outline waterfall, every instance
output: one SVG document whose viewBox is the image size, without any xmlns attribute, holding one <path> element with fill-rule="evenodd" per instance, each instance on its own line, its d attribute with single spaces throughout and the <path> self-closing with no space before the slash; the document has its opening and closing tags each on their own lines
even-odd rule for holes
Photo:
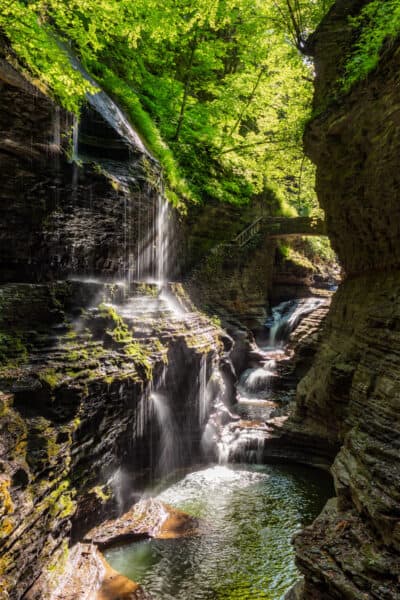
<svg viewBox="0 0 400 600">
<path fill-rule="evenodd" d="M 267 321 L 266 325 L 270 327 L 269 343 L 269 347 L 274 348 L 281 348 L 288 342 L 290 335 L 300 322 L 302 318 L 324 304 L 325 301 L 323 299 L 311 297 L 309 298 L 284 302 L 273 308 L 271 318 Z"/>
<path fill-rule="evenodd" d="M 157 241 L 156 246 L 156 255 L 155 259 L 157 271 L 156 279 L 161 286 L 166 282 L 169 274 L 169 246 L 170 242 L 169 229 L 169 206 L 167 201 L 163 194 L 159 192 L 157 202 L 156 236 Z"/>
<path fill-rule="evenodd" d="M 170 227 L 170 211 L 169 204 L 164 194 L 161 184 L 159 182 L 156 187 L 160 188 L 150 210 L 145 211 L 144 218 L 139 218 L 138 227 L 138 239 L 136 265 L 136 281 L 155 283 L 162 289 L 168 280 L 170 263 L 170 242 L 171 238 Z"/>
<path fill-rule="evenodd" d="M 179 465 L 181 461 L 181 449 L 180 438 L 176 421 L 167 395 L 157 392 L 153 392 L 150 397 L 155 417 L 159 427 L 159 455 L 157 463 L 155 467 L 155 471 L 159 476 L 166 475 L 174 471 Z"/>
<path fill-rule="evenodd" d="M 71 160 L 75 163 L 78 159 L 78 154 L 79 132 L 79 121 L 77 116 L 73 114 L 72 136 L 72 153 Z"/>
<path fill-rule="evenodd" d="M 200 361 L 200 367 L 198 379 L 198 385 L 199 389 L 198 396 L 198 410 L 199 422 L 200 426 L 204 425 L 207 418 L 208 406 L 207 376 L 207 365 L 206 356 L 202 354 Z"/>
<path fill-rule="evenodd" d="M 60 150 L 61 144 L 61 135 L 60 112 L 60 107 L 56 106 L 54 111 L 53 124 L 53 143 L 55 147 L 57 154 L 57 156 Z"/>
<path fill-rule="evenodd" d="M 236 408 L 242 419 L 238 422 L 232 421 L 216 429 L 217 449 L 218 461 L 223 464 L 233 461 L 262 463 L 265 442 L 270 435 L 266 423 L 278 408 L 284 391 L 279 393 L 278 389 L 282 379 L 282 365 L 288 362 L 290 356 L 285 349 L 290 340 L 291 335 L 305 316 L 323 305 L 326 301 L 319 298 L 307 298 L 284 302 L 272 308 L 271 316 L 266 325 L 269 329 L 269 335 L 268 346 L 255 348 L 258 358 L 257 365 L 253 365 L 242 373 L 237 386 L 238 398 Z"/>
</svg>

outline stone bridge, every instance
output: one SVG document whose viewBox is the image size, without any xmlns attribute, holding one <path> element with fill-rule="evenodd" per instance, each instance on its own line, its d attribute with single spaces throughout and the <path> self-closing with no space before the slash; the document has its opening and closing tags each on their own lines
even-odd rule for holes
<svg viewBox="0 0 400 600">
<path fill-rule="evenodd" d="M 322 219 L 314 217 L 260 217 L 240 233 L 232 242 L 240 247 L 248 243 L 253 237 L 259 233 L 264 233 L 270 238 L 308 236 L 320 236 L 327 235 L 325 221 Z"/>
</svg>

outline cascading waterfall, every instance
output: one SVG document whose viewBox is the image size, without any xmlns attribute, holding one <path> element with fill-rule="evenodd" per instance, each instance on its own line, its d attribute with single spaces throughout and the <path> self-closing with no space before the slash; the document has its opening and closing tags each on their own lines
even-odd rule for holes
<svg viewBox="0 0 400 600">
<path fill-rule="evenodd" d="M 170 243 L 169 228 L 169 208 L 168 203 L 163 193 L 158 194 L 157 202 L 156 237 L 157 235 L 156 251 L 157 279 L 159 285 L 163 285 L 167 280 L 169 273 L 169 247 Z"/>
<path fill-rule="evenodd" d="M 153 392 L 150 396 L 151 405 L 158 425 L 160 434 L 159 443 L 160 448 L 158 460 L 154 470 L 156 475 L 160 477 L 170 474 L 180 465 L 181 457 L 181 441 L 177 424 L 171 405 L 171 401 L 165 393 Z"/>
<path fill-rule="evenodd" d="M 164 194 L 161 183 L 157 183 L 158 193 L 151 210 L 145 211 L 143 222 L 139 218 L 138 229 L 138 239 L 136 263 L 136 280 L 143 282 L 152 282 L 158 284 L 162 289 L 169 277 L 170 253 L 170 211 L 169 204 Z"/>
<path fill-rule="evenodd" d="M 259 364 L 244 371 L 237 386 L 237 400 L 236 410 L 242 418 L 239 423 L 233 421 L 220 429 L 217 444 L 217 453 L 219 462 L 223 464 L 233 460 L 261 463 L 263 459 L 263 453 L 265 442 L 269 435 L 266 423 L 278 408 L 281 400 L 275 388 L 280 379 L 278 370 L 280 361 L 289 359 L 284 349 L 290 341 L 290 337 L 303 318 L 324 304 L 325 300 L 317 297 L 284 302 L 273 308 L 271 317 L 266 324 L 269 329 L 269 338 L 267 346 L 258 346 Z"/>
<path fill-rule="evenodd" d="M 199 386 L 198 401 L 199 406 L 198 410 L 199 422 L 200 426 L 203 426 L 207 418 L 208 406 L 207 376 L 207 364 L 205 355 L 202 355 L 200 361 L 200 367 L 198 379 L 198 388 Z"/>
<path fill-rule="evenodd" d="M 287 342 L 291 334 L 300 322 L 302 318 L 322 305 L 324 300 L 312 297 L 304 299 L 287 301 L 280 304 L 272 309 L 272 316 L 266 323 L 270 326 L 269 345 L 272 349 L 277 348 L 282 348 Z"/>
</svg>

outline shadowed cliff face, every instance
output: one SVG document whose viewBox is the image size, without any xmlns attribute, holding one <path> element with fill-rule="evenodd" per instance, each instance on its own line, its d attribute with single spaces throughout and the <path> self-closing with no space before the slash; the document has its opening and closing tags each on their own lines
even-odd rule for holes
<svg viewBox="0 0 400 600">
<path fill-rule="evenodd" d="M 153 221 L 161 188 L 161 178 L 158 165 L 148 154 L 135 147 L 130 139 L 126 139 L 106 121 L 106 117 L 88 106 L 82 113 L 78 129 L 77 119 L 57 106 L 46 96 L 31 86 L 4 61 L 0 63 L 1 100 L 0 113 L 0 128 L 2 135 L 0 146 L 0 171 L 2 183 L 0 194 L 0 281 L 44 281 L 75 274 L 108 277 L 125 277 L 128 267 L 135 273 L 139 268 L 134 259 L 140 242 Z"/>
<path fill-rule="evenodd" d="M 0 598 L 18 600 L 23 597 L 44 600 L 64 568 L 71 536 L 78 540 L 90 526 L 130 504 L 150 473 L 160 476 L 199 458 L 201 432 L 209 413 L 207 386 L 223 352 L 219 330 L 193 307 L 179 288 L 132 282 L 134 278 L 158 275 L 168 266 L 159 257 L 169 252 L 161 238 L 160 207 L 161 184 L 158 164 L 110 124 L 115 108 L 108 121 L 92 109 L 84 110 L 78 132 L 72 118 L 0 59 L 0 131 L 0 171 L 2 179 L 0 201 Z M 172 435 L 166 446 L 161 420 L 165 417 Z M 124 278 L 125 284 L 104 282 Z M 45 582 L 35 583 L 42 573 Z"/>
<path fill-rule="evenodd" d="M 298 564 L 305 575 L 304 589 L 298 589 L 299 597 L 309 600 L 324 598 L 389 599 L 400 598 L 400 493 L 399 448 L 400 426 L 399 414 L 400 322 L 400 168 L 400 98 L 398 90 L 400 55 L 398 43 L 386 48 L 378 68 L 346 96 L 326 106 L 351 38 L 347 18 L 350 12 L 356 13 L 365 2 L 338 2 L 314 36 L 313 43 L 317 71 L 315 104 L 320 113 L 309 125 L 305 138 L 306 150 L 317 165 L 317 188 L 321 204 L 326 212 L 329 235 L 347 275 L 334 299 L 325 327 L 325 337 L 312 368 L 299 385 L 295 419 L 313 435 L 342 445 L 333 465 L 337 496 L 314 524 L 294 538 Z"/>
</svg>

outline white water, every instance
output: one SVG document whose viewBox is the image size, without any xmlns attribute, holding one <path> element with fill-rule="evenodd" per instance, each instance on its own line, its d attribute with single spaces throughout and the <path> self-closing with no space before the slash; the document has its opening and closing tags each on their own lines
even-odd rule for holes
<svg viewBox="0 0 400 600">
<path fill-rule="evenodd" d="M 150 395 L 150 399 L 159 428 L 160 432 L 160 453 L 157 464 L 155 466 L 155 473 L 160 477 L 173 472 L 180 465 L 181 459 L 181 441 L 176 420 L 171 407 L 171 402 L 167 395 L 158 392 L 154 392 Z"/>
<path fill-rule="evenodd" d="M 157 270 L 157 280 L 162 284 L 166 282 L 169 272 L 169 247 L 170 243 L 169 228 L 169 208 L 168 203 L 163 194 L 159 193 L 157 201 L 156 239 L 156 254 L 155 259 Z"/>
<path fill-rule="evenodd" d="M 136 263 L 136 280 L 140 282 L 156 283 L 162 289 L 168 280 L 170 271 L 170 248 L 171 238 L 170 225 L 171 221 L 169 204 L 162 191 L 160 191 L 152 209 L 147 211 L 144 216 L 143 221 L 138 223 L 138 239 Z"/>
<path fill-rule="evenodd" d="M 290 359 L 285 349 L 290 340 L 291 335 L 305 316 L 324 304 L 325 300 L 318 298 L 307 298 L 301 300 L 284 302 L 273 308 L 271 318 L 266 322 L 269 327 L 269 339 L 267 347 L 257 347 L 257 352 L 260 358 L 258 365 L 244 371 L 241 376 L 237 387 L 238 397 L 236 409 L 242 416 L 240 423 L 230 422 L 218 430 L 216 435 L 218 459 L 221 465 L 240 458 L 240 462 L 262 463 L 264 446 L 271 433 L 267 423 L 278 407 L 280 401 L 274 388 L 279 381 L 279 361 Z"/>
<path fill-rule="evenodd" d="M 199 390 L 198 395 L 198 414 L 199 422 L 200 426 L 204 425 L 207 418 L 208 406 L 207 378 L 207 365 L 206 356 L 202 354 L 200 361 L 200 368 L 198 378 L 198 386 Z"/>
<path fill-rule="evenodd" d="M 283 348 L 287 343 L 291 334 L 300 322 L 302 318 L 324 304 L 325 300 L 313 297 L 299 300 L 284 302 L 280 304 L 272 309 L 272 316 L 270 320 L 272 323 L 270 327 L 269 348 Z"/>
</svg>

